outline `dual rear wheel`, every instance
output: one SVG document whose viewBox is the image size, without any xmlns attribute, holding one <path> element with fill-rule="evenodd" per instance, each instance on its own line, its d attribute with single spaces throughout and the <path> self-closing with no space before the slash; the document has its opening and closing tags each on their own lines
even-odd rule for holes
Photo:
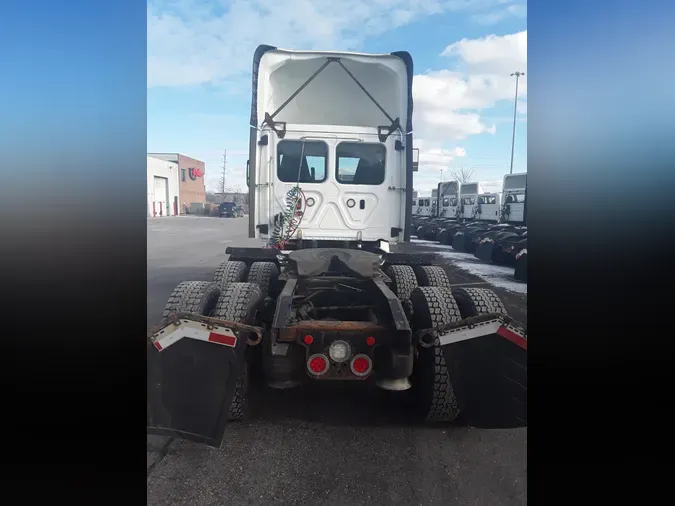
<svg viewBox="0 0 675 506">
<path fill-rule="evenodd" d="M 163 316 L 167 317 L 170 313 L 186 312 L 204 316 L 208 316 L 234 322 L 254 325 L 259 307 L 263 297 L 260 289 L 256 284 L 245 282 L 230 282 L 221 287 L 216 282 L 207 282 L 187 281 L 179 284 L 173 291 L 165 308 Z M 247 411 L 247 396 L 249 384 L 249 366 L 247 360 L 239 361 L 242 365 L 241 371 L 236 371 L 237 379 L 234 393 L 228 414 L 228 420 L 239 420 L 245 418 Z M 240 334 L 240 340 L 248 337 Z"/>
<path fill-rule="evenodd" d="M 408 309 L 411 314 L 411 327 L 413 332 L 454 323 L 466 318 L 488 313 L 499 313 L 506 314 L 506 310 L 496 294 L 491 290 L 483 288 L 468 288 L 452 287 L 444 269 L 439 266 L 423 266 L 393 265 L 387 268 L 387 274 L 392 281 L 392 290 Z M 411 380 L 412 388 L 408 395 L 415 411 L 427 422 L 451 422 L 457 419 L 460 414 L 457 394 L 453 386 L 452 378 L 461 366 L 459 362 L 449 364 L 438 340 L 427 348 L 419 346 Z"/>
<path fill-rule="evenodd" d="M 249 269 L 243 262 L 234 261 L 221 263 L 213 282 L 184 282 L 178 285 L 171 295 L 164 311 L 164 317 L 175 312 L 188 312 L 251 325 L 256 323 L 257 313 L 279 274 L 278 268 L 272 262 L 254 262 Z M 386 272 L 391 280 L 392 290 L 408 309 L 413 332 L 456 322 L 462 319 L 486 313 L 506 313 L 503 305 L 496 294 L 490 290 L 482 288 L 452 288 L 445 270 L 438 266 L 421 266 L 393 265 L 388 267 Z M 449 363 L 437 339 L 430 347 L 418 347 L 409 395 L 416 412 L 427 422 L 452 422 L 460 415 L 459 402 L 452 381 L 453 373 L 462 366 L 455 362 Z M 228 415 L 228 420 L 240 420 L 246 417 L 249 380 L 249 361 L 244 359 L 242 368 L 239 373 Z"/>
</svg>

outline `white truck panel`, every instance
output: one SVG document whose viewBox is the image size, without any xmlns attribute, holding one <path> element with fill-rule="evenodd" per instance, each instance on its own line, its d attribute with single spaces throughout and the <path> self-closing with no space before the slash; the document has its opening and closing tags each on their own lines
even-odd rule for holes
<svg viewBox="0 0 675 506">
<path fill-rule="evenodd" d="M 273 217 L 287 210 L 287 193 L 298 184 L 307 200 L 313 199 L 314 206 L 306 206 L 299 229 L 302 238 L 310 240 L 356 240 L 371 241 L 384 240 L 394 243 L 402 239 L 405 226 L 407 157 L 405 150 L 396 150 L 397 142 L 405 146 L 406 132 L 395 131 L 382 143 L 378 138 L 377 126 L 389 126 L 391 122 L 341 66 L 342 63 L 392 118 L 398 118 L 401 126 L 406 125 L 408 112 L 408 77 L 405 63 L 398 57 L 390 55 L 367 55 L 358 53 L 278 50 L 267 51 L 261 58 L 258 74 L 257 101 L 258 125 L 263 125 L 266 114 L 273 114 L 280 108 L 273 121 L 286 122 L 286 135 L 280 140 L 268 123 L 258 129 L 258 139 L 267 134 L 268 144 L 257 148 L 255 200 L 255 223 L 272 223 Z M 339 58 L 341 63 L 331 62 L 287 104 L 288 99 L 318 70 L 327 62 L 327 58 Z M 397 237 L 391 237 L 393 228 L 402 230 Z M 289 166 L 294 163 L 298 168 L 296 177 Z"/>
</svg>

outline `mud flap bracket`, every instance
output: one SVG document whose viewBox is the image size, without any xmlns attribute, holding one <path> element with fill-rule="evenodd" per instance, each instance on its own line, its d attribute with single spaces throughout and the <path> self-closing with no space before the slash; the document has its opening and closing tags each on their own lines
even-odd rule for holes
<svg viewBox="0 0 675 506">
<path fill-rule="evenodd" d="M 256 339 L 247 338 L 247 344 L 253 346 L 259 344 L 263 338 L 263 328 L 255 326 L 187 313 L 173 313 L 161 324 L 152 328 L 148 333 L 149 340 L 158 351 L 162 351 L 182 339 L 187 338 L 209 342 L 234 348 L 238 339 L 238 334 L 242 331 L 256 334 Z"/>
<path fill-rule="evenodd" d="M 425 347 L 431 342 L 441 347 L 447 364 L 451 382 L 463 417 L 468 424 L 478 427 L 493 428 L 518 427 L 527 426 L 527 336 L 523 326 L 503 314 L 492 313 L 478 316 L 437 328 L 424 329 L 416 333 L 420 346 Z"/>
</svg>

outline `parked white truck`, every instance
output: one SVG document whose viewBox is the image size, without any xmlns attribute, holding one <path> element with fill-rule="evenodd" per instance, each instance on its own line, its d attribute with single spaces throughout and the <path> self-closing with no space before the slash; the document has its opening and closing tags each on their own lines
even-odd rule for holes
<svg viewBox="0 0 675 506">
<path fill-rule="evenodd" d="M 526 425 L 527 339 L 523 327 L 509 318 L 499 297 L 489 289 L 451 285 L 444 267 L 435 264 L 435 255 L 392 253 L 389 246 L 409 240 L 411 223 L 413 158 L 412 93 L 413 65 L 409 53 L 375 54 L 317 51 L 294 51 L 261 45 L 254 54 L 249 160 L 250 236 L 264 240 L 262 248 L 226 248 L 230 258 L 219 267 L 212 282 L 190 281 L 178 284 L 167 304 L 163 323 L 148 336 L 148 431 L 221 445 L 226 422 L 245 418 L 249 376 L 259 370 L 271 388 L 297 388 L 305 382 L 348 381 L 372 384 L 393 392 L 426 422 L 451 422 L 461 413 L 468 424 Z M 249 368 L 250 363 L 261 363 L 261 369 Z"/>
</svg>

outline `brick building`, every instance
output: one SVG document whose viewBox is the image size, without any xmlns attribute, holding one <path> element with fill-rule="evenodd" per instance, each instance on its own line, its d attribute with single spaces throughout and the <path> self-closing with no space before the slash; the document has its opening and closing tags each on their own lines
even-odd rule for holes
<svg viewBox="0 0 675 506">
<path fill-rule="evenodd" d="M 178 165 L 180 205 L 180 214 L 185 214 L 187 210 L 206 203 L 205 172 L 205 163 L 178 153 L 148 153 L 149 156 L 175 163 Z"/>
</svg>

